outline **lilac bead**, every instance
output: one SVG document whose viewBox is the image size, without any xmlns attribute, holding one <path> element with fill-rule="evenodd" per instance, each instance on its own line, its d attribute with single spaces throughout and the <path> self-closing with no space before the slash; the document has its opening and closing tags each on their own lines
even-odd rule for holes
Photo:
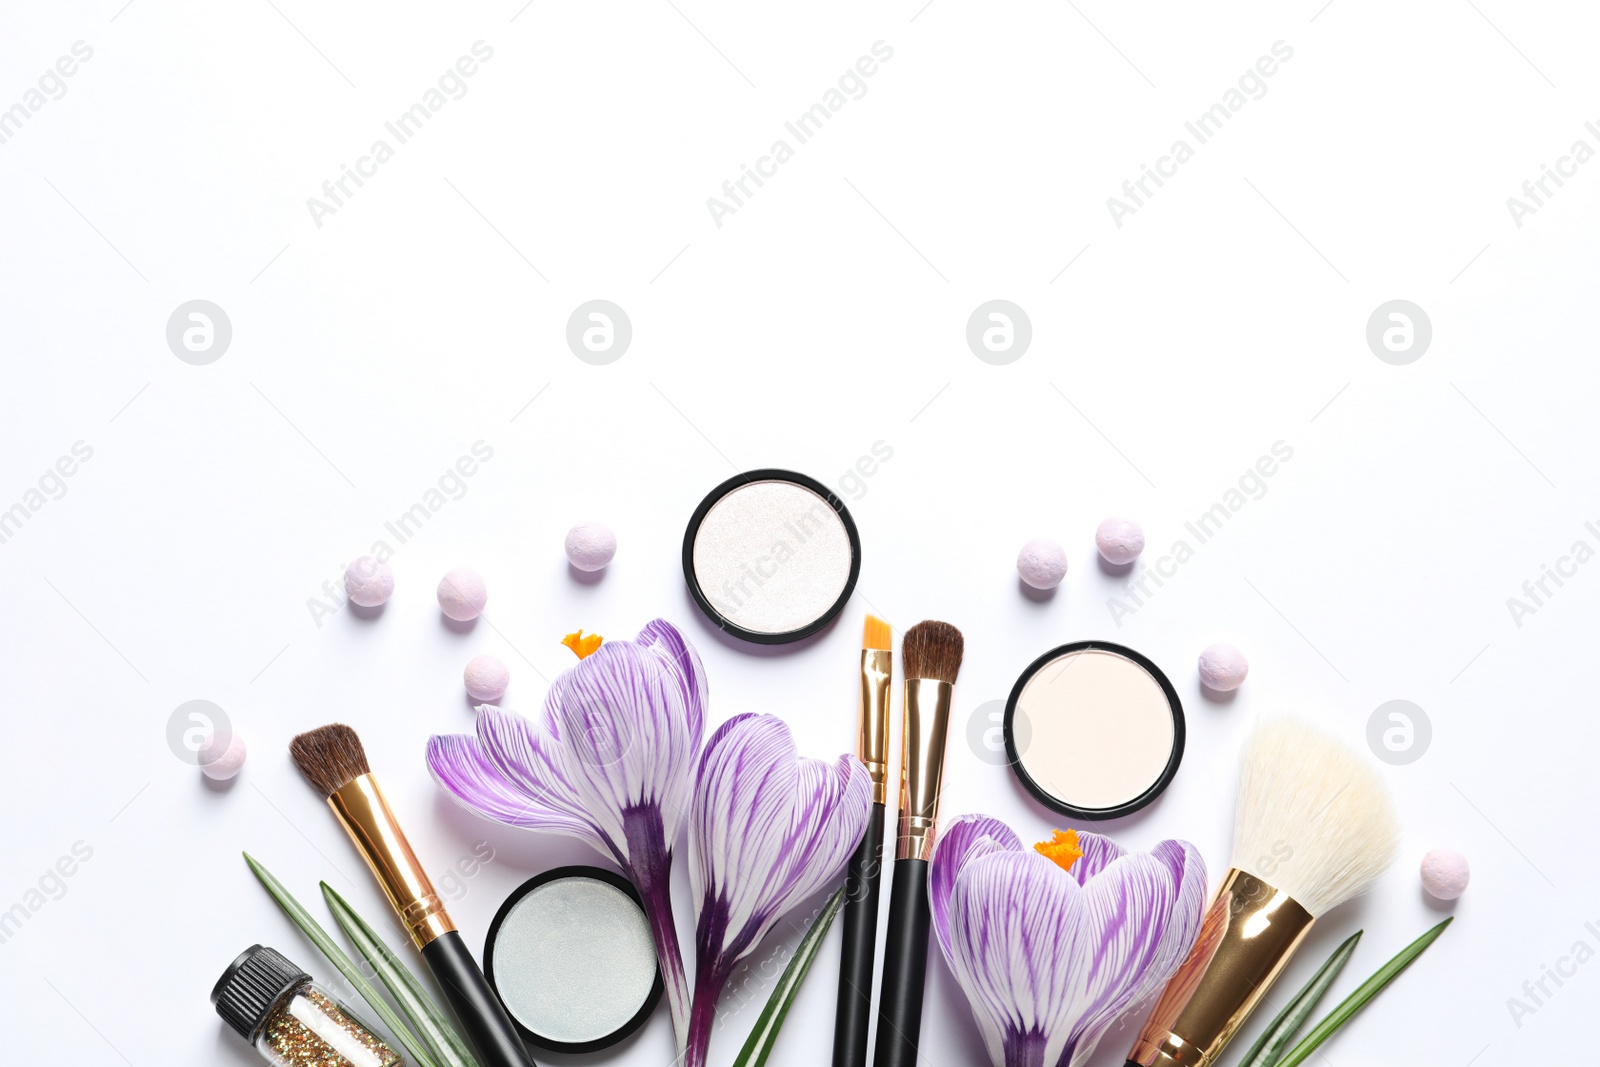
<svg viewBox="0 0 1600 1067">
<path fill-rule="evenodd" d="M 201 770 L 209 778 L 220 781 L 232 779 L 239 773 L 246 758 L 246 748 L 244 740 L 237 733 L 212 733 L 198 753 Z"/>
<path fill-rule="evenodd" d="M 1430 851 L 1423 857 L 1420 870 L 1423 887 L 1432 896 L 1440 900 L 1453 900 L 1462 895 L 1470 879 L 1470 871 L 1467 857 L 1452 849 L 1442 848 Z"/>
<path fill-rule="evenodd" d="M 1198 668 L 1201 681 L 1209 689 L 1220 692 L 1230 692 L 1237 689 L 1244 681 L 1248 673 L 1248 662 L 1242 653 L 1232 645 L 1218 642 L 1206 648 L 1199 657 Z"/>
<path fill-rule="evenodd" d="M 344 581 L 346 593 L 351 602 L 362 607 L 376 607 L 385 603 L 392 594 L 394 586 L 393 572 L 388 565 L 370 556 L 361 556 L 347 566 Z"/>
<path fill-rule="evenodd" d="M 437 592 L 438 601 L 444 614 L 453 620 L 461 622 L 473 620 L 481 614 L 487 604 L 487 589 L 483 578 L 474 570 L 463 567 L 451 570 L 440 581 Z"/>
<path fill-rule="evenodd" d="M 603 523 L 585 522 L 574 526 L 567 533 L 564 546 L 567 559 L 573 567 L 586 572 L 593 572 L 605 568 L 614 557 L 617 549 L 617 540 L 613 531 Z"/>
<path fill-rule="evenodd" d="M 474 657 L 466 666 L 463 677 L 465 688 L 470 696 L 479 701 L 497 701 L 503 696 L 509 684 L 509 671 L 503 662 L 494 656 L 485 654 Z"/>
<path fill-rule="evenodd" d="M 1103 558 L 1113 565 L 1123 565 L 1133 562 L 1141 553 L 1145 545 L 1145 539 L 1141 527 L 1133 521 L 1119 517 L 1109 517 L 1100 524 L 1096 532 L 1096 545 Z"/>
<path fill-rule="evenodd" d="M 1027 542 L 1019 552 L 1016 565 L 1020 577 L 1028 585 L 1036 589 L 1044 590 L 1054 588 L 1062 581 L 1066 573 L 1068 562 L 1066 552 L 1057 542 L 1044 538 L 1036 538 Z"/>
</svg>

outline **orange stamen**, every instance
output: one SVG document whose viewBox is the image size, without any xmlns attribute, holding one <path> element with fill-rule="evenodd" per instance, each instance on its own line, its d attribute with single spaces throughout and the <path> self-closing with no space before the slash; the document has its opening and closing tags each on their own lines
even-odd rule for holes
<svg viewBox="0 0 1600 1067">
<path fill-rule="evenodd" d="M 1070 829 L 1065 831 L 1058 830 L 1054 831 L 1052 841 L 1035 843 L 1034 848 L 1037 852 L 1058 865 L 1064 870 L 1070 871 L 1074 863 L 1084 855 L 1079 845 L 1076 831 Z"/>
<path fill-rule="evenodd" d="M 601 635 L 597 634 L 584 635 L 581 629 L 563 637 L 560 643 L 569 648 L 580 660 L 595 652 L 601 646 L 603 639 Z"/>
</svg>

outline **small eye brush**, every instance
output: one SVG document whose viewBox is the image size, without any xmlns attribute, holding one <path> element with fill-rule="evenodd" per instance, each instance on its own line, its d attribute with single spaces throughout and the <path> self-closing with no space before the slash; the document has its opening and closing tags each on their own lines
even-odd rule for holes
<svg viewBox="0 0 1600 1067">
<path fill-rule="evenodd" d="M 888 772 L 888 715 L 892 668 L 892 632 L 887 622 L 869 613 L 865 620 L 860 663 L 859 725 L 857 754 L 870 773 L 874 791 L 868 824 L 849 865 L 842 919 L 843 933 L 832 1067 L 866 1067 L 872 1015 L 871 1007 Z"/>
</svg>

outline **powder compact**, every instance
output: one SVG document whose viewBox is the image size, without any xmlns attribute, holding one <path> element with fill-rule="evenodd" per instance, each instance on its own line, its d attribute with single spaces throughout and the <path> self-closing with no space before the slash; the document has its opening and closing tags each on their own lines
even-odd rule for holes
<svg viewBox="0 0 1600 1067">
<path fill-rule="evenodd" d="M 546 872 L 523 883 L 502 905 L 490 925 L 483 955 L 484 974 L 523 1038 L 545 1050 L 567 1053 L 592 1052 L 612 1046 L 637 1030 L 659 1002 L 664 989 L 649 923 L 636 890 L 626 879 L 610 871 L 588 866 L 566 866 Z"/>
<path fill-rule="evenodd" d="M 1185 720 L 1179 699 L 1171 683 L 1153 662 L 1131 649 L 1105 641 L 1082 641 L 1059 646 L 1035 660 L 1014 684 L 1004 711 L 1003 736 L 1010 765 L 1024 787 L 1040 802 L 1055 812 L 1088 821 L 1115 818 L 1136 812 L 1160 795 L 1175 776 L 1185 748 Z"/>
<path fill-rule="evenodd" d="M 783 470 L 761 469 L 731 477 L 706 496 L 692 515 L 683 541 L 683 568 L 690 593 L 701 609 L 718 627 L 746 641 L 763 644 L 786 644 L 815 634 L 836 617 L 852 593 L 860 571 L 861 543 L 855 524 L 843 502 L 823 484 L 807 476 Z"/>
</svg>

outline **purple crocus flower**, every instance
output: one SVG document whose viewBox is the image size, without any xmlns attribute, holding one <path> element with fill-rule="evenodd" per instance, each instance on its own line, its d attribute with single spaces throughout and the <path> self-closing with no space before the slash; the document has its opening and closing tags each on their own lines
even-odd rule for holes
<svg viewBox="0 0 1600 1067">
<path fill-rule="evenodd" d="M 930 894 L 934 928 L 945 957 L 968 999 L 995 1067 L 1075 1067 L 1087 1061 L 1102 1036 L 1122 1012 L 1157 991 L 1178 968 L 1199 932 L 1206 895 L 1206 873 L 1199 853 L 1186 841 L 1164 840 L 1148 853 L 1128 853 L 1106 836 L 1084 832 L 1057 832 L 1055 840 L 1027 851 L 1011 828 L 987 816 L 965 815 L 943 830 L 930 866 Z"/>
<path fill-rule="evenodd" d="M 478 709 L 477 736 L 445 735 L 430 737 L 426 756 L 431 773 L 448 794 L 476 814 L 514 826 L 561 833 L 584 840 L 617 864 L 638 888 L 652 928 L 680 1052 L 688 1034 L 689 992 L 673 920 L 670 893 L 671 852 L 689 805 L 691 774 L 703 735 L 707 692 L 703 668 L 695 651 L 672 625 L 658 618 L 645 627 L 634 641 L 608 640 L 555 680 L 547 696 L 541 725 L 487 704 Z"/>
<path fill-rule="evenodd" d="M 872 782 L 863 764 L 851 754 L 830 762 L 799 757 L 788 725 L 774 716 L 745 714 L 725 722 L 711 737 L 700 760 L 690 819 L 691 882 L 697 907 L 695 991 L 684 1067 L 704 1065 L 718 999 L 738 962 L 750 953 L 783 914 L 836 879 L 858 842 L 867 822 Z"/>
</svg>

